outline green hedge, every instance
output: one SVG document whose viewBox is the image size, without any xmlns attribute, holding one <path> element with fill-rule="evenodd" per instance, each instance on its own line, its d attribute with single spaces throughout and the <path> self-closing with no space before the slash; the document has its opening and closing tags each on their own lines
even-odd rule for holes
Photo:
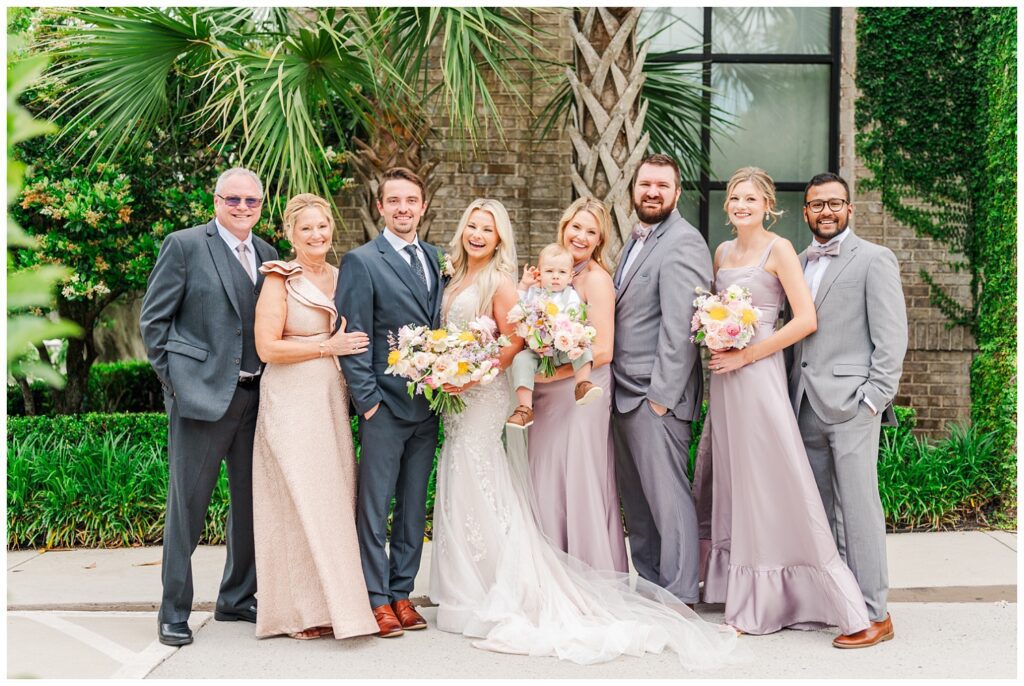
<svg viewBox="0 0 1024 686">
<path fill-rule="evenodd" d="M 95 363 L 90 370 L 85 401 L 85 411 L 110 413 L 125 412 L 160 412 L 164 410 L 162 388 L 156 375 L 147 361 L 132 360 L 112 363 Z M 42 382 L 34 382 L 31 387 L 37 415 L 54 415 L 52 389 Z M 24 399 L 20 386 L 8 385 L 7 416 L 22 416 L 26 414 Z"/>
<path fill-rule="evenodd" d="M 9 417 L 7 438 L 8 458 L 7 512 L 8 548 L 85 546 L 92 547 L 113 547 L 160 544 L 162 538 L 167 482 L 167 416 L 162 413 L 111 414 L 89 413 L 48 417 Z M 205 544 L 224 543 L 225 521 L 230 499 L 225 468 L 222 464 L 201 542 Z M 427 507 L 431 514 L 435 497 L 435 482 L 433 473 L 428 484 Z M 357 421 L 353 417 L 351 425 L 359 456 Z M 439 430 L 439 452 L 444 432 Z M 428 519 L 426 533 L 431 534 L 431 523 Z"/>
<path fill-rule="evenodd" d="M 162 536 L 167 477 L 166 450 L 167 423 L 165 414 L 91 414 L 71 416 L 10 418 L 8 424 L 8 493 L 7 502 L 8 548 L 81 546 L 110 547 L 159 544 Z M 948 439 L 933 444 L 912 436 L 916 418 L 913 409 L 896 407 L 901 427 L 883 429 L 878 471 L 883 504 L 890 528 L 946 527 L 971 514 L 980 512 L 997 495 L 1000 465 L 991 436 L 953 428 Z M 230 498 L 223 467 L 212 499 L 202 542 L 214 544 L 224 541 L 224 524 Z M 427 508 L 432 514 L 435 482 L 432 474 L 428 487 Z M 426 533 L 431 534 L 431 523 L 428 518 Z"/>
</svg>

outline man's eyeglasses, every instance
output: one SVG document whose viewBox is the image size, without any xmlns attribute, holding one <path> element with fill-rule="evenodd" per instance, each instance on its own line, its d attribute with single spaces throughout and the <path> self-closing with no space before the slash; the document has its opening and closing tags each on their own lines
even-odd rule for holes
<svg viewBox="0 0 1024 686">
<path fill-rule="evenodd" d="M 238 196 L 225 196 L 218 194 L 214 194 L 220 198 L 230 207 L 236 207 L 240 205 L 243 200 L 248 208 L 253 209 L 260 207 L 262 203 L 262 199 L 257 197 L 247 197 L 243 198 Z"/>
<path fill-rule="evenodd" d="M 848 200 L 836 198 L 833 198 L 826 201 L 820 200 L 815 200 L 808 202 L 806 202 L 804 206 L 814 213 L 820 213 L 824 208 L 827 203 L 829 209 L 835 212 L 842 210 L 844 206 L 848 204 Z"/>
</svg>

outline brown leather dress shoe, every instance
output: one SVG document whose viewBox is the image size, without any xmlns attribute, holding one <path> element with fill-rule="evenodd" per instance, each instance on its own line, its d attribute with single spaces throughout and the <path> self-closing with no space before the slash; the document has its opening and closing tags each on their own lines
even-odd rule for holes
<svg viewBox="0 0 1024 686">
<path fill-rule="evenodd" d="M 891 639 L 895 636 L 890 614 L 887 614 L 885 620 L 878 622 L 872 622 L 868 628 L 850 635 L 841 635 L 834 639 L 832 646 L 843 649 L 853 649 L 870 647 Z"/>
<path fill-rule="evenodd" d="M 373 608 L 372 612 L 380 630 L 378 635 L 383 638 L 398 636 L 404 633 L 402 625 L 389 604 L 385 604 L 378 607 Z"/>
<path fill-rule="evenodd" d="M 408 599 L 404 599 L 393 602 L 392 607 L 403 629 L 410 630 L 418 630 L 427 628 L 427 621 L 417 612 Z"/>
</svg>

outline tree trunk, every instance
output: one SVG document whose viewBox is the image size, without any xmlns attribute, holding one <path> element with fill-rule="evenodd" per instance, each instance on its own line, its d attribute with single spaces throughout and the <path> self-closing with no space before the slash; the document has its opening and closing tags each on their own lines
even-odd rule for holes
<svg viewBox="0 0 1024 686">
<path fill-rule="evenodd" d="M 368 143 L 355 137 L 354 142 L 358 150 L 351 159 L 355 179 L 358 185 L 359 211 L 365 239 L 370 240 L 378 236 L 381 216 L 377 210 L 377 192 L 385 170 L 395 166 L 401 166 L 410 169 L 423 179 L 425 186 L 424 200 L 428 209 L 421 219 L 418 231 L 420 239 L 428 240 L 434 213 L 431 208 L 433 196 L 440 184 L 440 180 L 432 174 L 439 160 L 424 162 L 422 143 L 430 129 L 425 120 L 419 119 L 410 129 L 385 113 L 380 121 L 372 122 Z"/>
<path fill-rule="evenodd" d="M 25 411 L 25 416 L 35 416 L 37 412 L 33 395 L 30 384 L 25 377 L 18 377 L 16 380 L 20 388 L 22 393 Z"/>
<path fill-rule="evenodd" d="M 615 8 L 594 7 L 577 9 L 569 19 L 569 29 L 575 45 L 575 69 L 566 69 L 575 98 L 571 120 L 567 129 L 573 144 L 576 161 L 571 175 L 577 195 L 594 197 L 605 202 L 611 211 L 614 228 L 610 248 L 613 254 L 623 245 L 632 228 L 635 217 L 630 191 L 632 177 L 648 147 L 649 135 L 643 129 L 647 106 L 646 100 L 640 103 L 640 94 L 645 78 L 642 70 L 647 50 L 646 42 L 637 52 L 636 27 L 642 8 Z"/>
<path fill-rule="evenodd" d="M 82 327 L 83 333 L 81 338 L 69 338 L 68 342 L 65 366 L 67 383 L 62 391 L 55 391 L 55 412 L 59 414 L 78 414 L 83 412 L 90 370 L 97 357 L 94 329 L 99 316 L 107 306 L 121 294 L 111 293 L 101 300 L 93 301 L 68 301 L 58 296 L 57 309 L 59 315 L 77 323 Z"/>
</svg>

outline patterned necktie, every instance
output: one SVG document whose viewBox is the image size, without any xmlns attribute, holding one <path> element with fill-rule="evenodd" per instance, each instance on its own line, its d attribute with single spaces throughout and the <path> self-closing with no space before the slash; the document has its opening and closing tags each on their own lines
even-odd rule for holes
<svg viewBox="0 0 1024 686">
<path fill-rule="evenodd" d="M 427 286 L 427 279 L 421 262 L 418 257 L 416 245 L 408 245 L 403 249 L 410 255 L 410 264 L 414 273 L 418 276 L 420 281 L 426 290 L 430 290 Z"/>
<path fill-rule="evenodd" d="M 252 266 L 247 256 L 249 251 L 248 246 L 244 243 L 240 243 L 236 248 L 239 259 L 246 273 L 251 281 L 255 284 L 255 278 Z"/>
<path fill-rule="evenodd" d="M 814 262 L 824 256 L 829 256 L 834 257 L 840 255 L 840 242 L 835 242 L 822 245 L 815 241 L 807 248 L 806 257 L 808 262 Z"/>
<path fill-rule="evenodd" d="M 632 231 L 632 238 L 636 241 L 645 241 L 651 231 L 651 227 L 645 227 L 639 224 L 637 224 Z"/>
</svg>

